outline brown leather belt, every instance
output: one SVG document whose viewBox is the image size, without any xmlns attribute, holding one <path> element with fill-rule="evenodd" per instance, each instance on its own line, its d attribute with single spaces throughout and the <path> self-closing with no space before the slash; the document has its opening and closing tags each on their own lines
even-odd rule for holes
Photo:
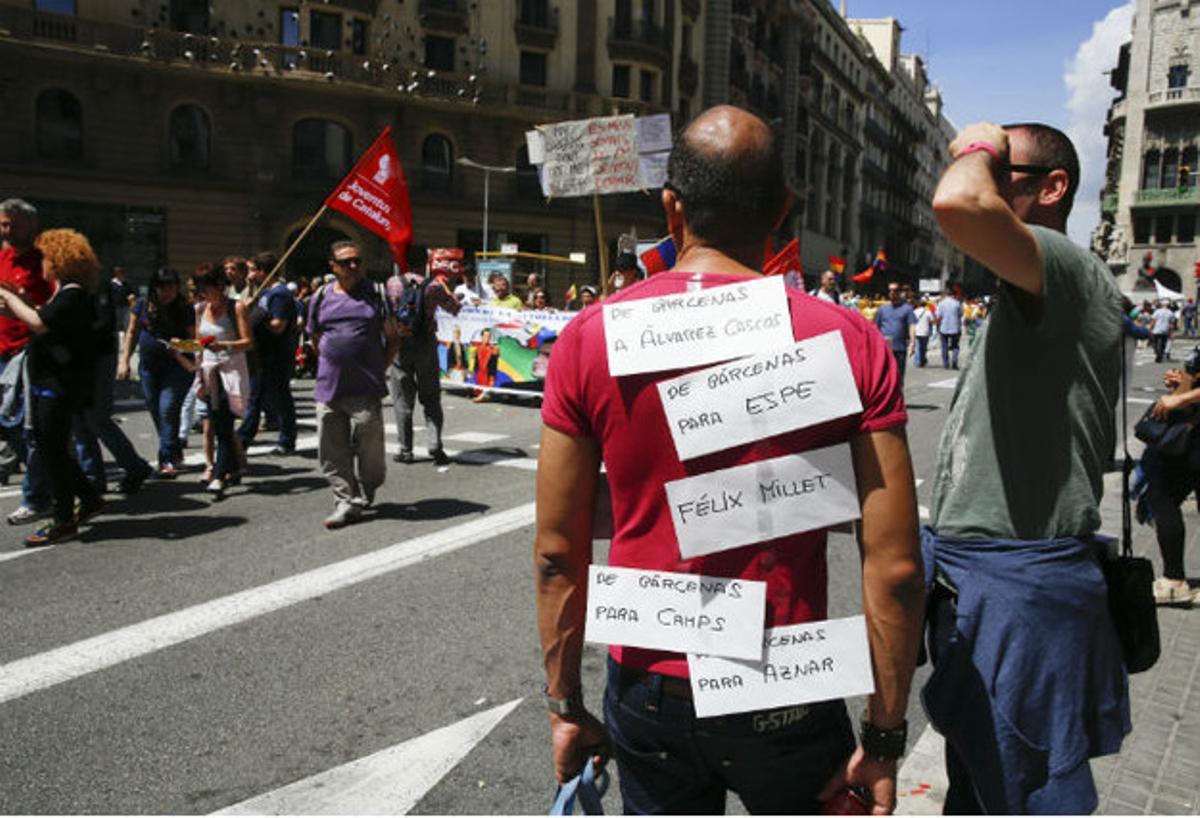
<svg viewBox="0 0 1200 818">
<path fill-rule="evenodd" d="M 632 681 L 648 686 L 652 685 L 653 677 L 657 676 L 661 678 L 661 689 L 663 693 L 678 698 L 689 700 L 693 698 L 689 679 L 653 673 L 641 669 L 627 668 L 622 667 L 622 674 Z"/>
</svg>

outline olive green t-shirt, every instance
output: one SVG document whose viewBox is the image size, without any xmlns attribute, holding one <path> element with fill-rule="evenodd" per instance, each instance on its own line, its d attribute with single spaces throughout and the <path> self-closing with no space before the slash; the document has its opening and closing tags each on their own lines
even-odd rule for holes
<svg viewBox="0 0 1200 818">
<path fill-rule="evenodd" d="M 1113 453 L 1122 333 L 1120 293 L 1107 266 L 1059 232 L 1032 226 L 1044 258 L 1044 295 L 1036 300 L 1004 284 L 958 384 L 938 451 L 931 524 L 938 535 L 1034 540 L 1091 534 L 1101 526 L 1098 505 L 1103 492 L 1103 472 Z"/>
</svg>

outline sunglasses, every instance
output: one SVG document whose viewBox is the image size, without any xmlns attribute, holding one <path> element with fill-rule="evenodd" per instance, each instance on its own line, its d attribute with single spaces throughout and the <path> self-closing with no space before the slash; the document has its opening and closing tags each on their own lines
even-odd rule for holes
<svg viewBox="0 0 1200 818">
<path fill-rule="evenodd" d="M 1024 164 L 1010 164 L 1007 169 L 1011 172 L 1019 172 L 1034 175 L 1046 175 L 1059 168 L 1041 165 Z"/>
<path fill-rule="evenodd" d="M 344 259 L 332 259 L 333 263 L 341 267 L 353 267 L 360 266 L 362 262 L 361 258 L 357 257 L 351 257 Z"/>
</svg>

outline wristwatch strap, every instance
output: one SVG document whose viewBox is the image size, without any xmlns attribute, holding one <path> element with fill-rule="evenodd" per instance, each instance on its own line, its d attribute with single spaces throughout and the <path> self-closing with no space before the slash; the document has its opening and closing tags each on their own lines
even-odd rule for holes
<svg viewBox="0 0 1200 818">
<path fill-rule="evenodd" d="M 890 761 L 899 759 L 905 752 L 907 740 L 907 720 L 895 728 L 883 729 L 876 726 L 868 721 L 865 712 L 861 723 L 860 736 L 861 744 L 866 755 L 877 760 Z"/>
<path fill-rule="evenodd" d="M 548 711 L 561 716 L 569 716 L 577 714 L 584 710 L 582 688 L 577 688 L 567 697 L 563 699 L 554 698 L 549 693 L 549 685 L 544 683 L 540 689 Z"/>
</svg>

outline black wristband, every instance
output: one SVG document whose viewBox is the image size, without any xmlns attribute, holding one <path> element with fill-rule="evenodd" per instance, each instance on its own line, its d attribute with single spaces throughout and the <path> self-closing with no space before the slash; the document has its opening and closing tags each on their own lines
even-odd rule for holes
<svg viewBox="0 0 1200 818">
<path fill-rule="evenodd" d="M 543 698 L 549 712 L 566 717 L 577 715 L 584 710 L 583 697 L 582 687 L 577 687 L 566 699 L 557 699 L 550 696 L 548 684 L 543 684 L 541 690 Z"/>
<path fill-rule="evenodd" d="M 898 760 L 905 752 L 907 739 L 907 721 L 902 722 L 898 727 L 887 729 L 882 729 L 869 722 L 865 714 L 861 723 L 860 738 L 861 744 L 866 755 L 877 760 L 886 761 Z"/>
</svg>

